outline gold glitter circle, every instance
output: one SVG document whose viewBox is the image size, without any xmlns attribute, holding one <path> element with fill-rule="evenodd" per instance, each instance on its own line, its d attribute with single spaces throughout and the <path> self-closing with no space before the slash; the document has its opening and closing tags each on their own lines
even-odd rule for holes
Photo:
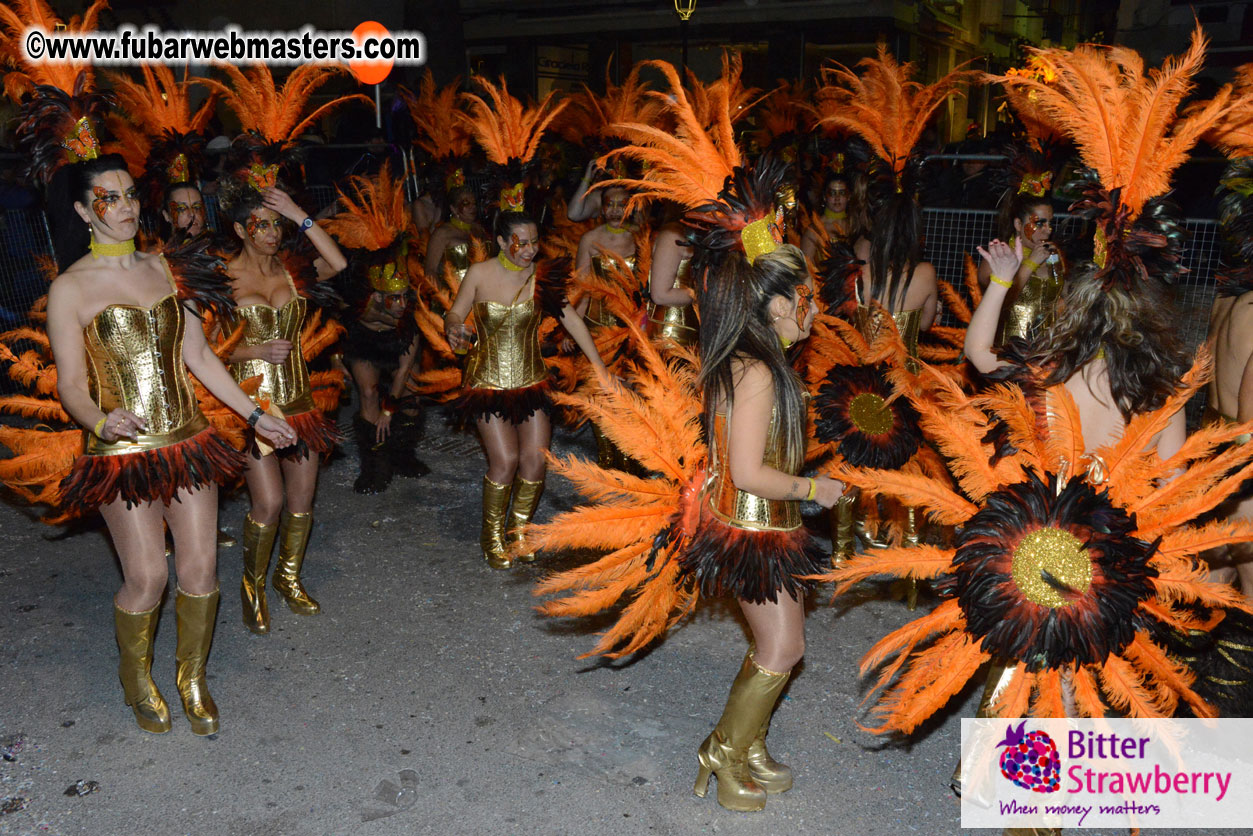
<svg viewBox="0 0 1253 836">
<path fill-rule="evenodd" d="M 1060 608 L 1070 603 L 1059 590 L 1044 579 L 1045 571 L 1058 582 L 1078 593 L 1086 593 L 1092 582 L 1092 562 L 1087 550 L 1079 539 L 1068 531 L 1046 526 L 1027 534 L 1014 551 L 1012 562 L 1012 576 L 1021 593 L 1030 601 L 1051 608 Z"/>
<path fill-rule="evenodd" d="M 893 413 L 882 397 L 874 393 L 864 392 L 858 394 L 852 398 L 848 410 L 850 419 L 859 431 L 867 435 L 883 435 L 892 429 L 894 421 Z"/>
</svg>

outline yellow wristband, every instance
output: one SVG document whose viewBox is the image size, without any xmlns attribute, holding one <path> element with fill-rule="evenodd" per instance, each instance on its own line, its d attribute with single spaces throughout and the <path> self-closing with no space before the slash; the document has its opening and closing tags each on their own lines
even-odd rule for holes
<svg viewBox="0 0 1253 836">
<path fill-rule="evenodd" d="M 92 433 L 103 440 L 102 431 L 107 420 L 107 415 L 99 420 L 93 428 Z"/>
<path fill-rule="evenodd" d="M 1030 273 L 1032 273 L 1041 266 L 1040 263 L 1030 259 L 1023 260 L 1023 265 L 1028 267 Z"/>
<path fill-rule="evenodd" d="M 1008 280 L 1003 279 L 995 275 L 991 275 L 990 280 L 991 282 L 1008 289 L 1013 287 L 1013 282 Z"/>
<path fill-rule="evenodd" d="M 805 496 L 806 501 L 813 501 L 816 496 L 817 486 L 816 481 L 813 477 L 809 477 L 810 488 L 806 497 Z"/>
</svg>

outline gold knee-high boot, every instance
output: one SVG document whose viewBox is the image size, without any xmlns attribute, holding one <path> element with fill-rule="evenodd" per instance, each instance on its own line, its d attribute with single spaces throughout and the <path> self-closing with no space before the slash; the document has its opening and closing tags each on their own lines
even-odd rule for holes
<svg viewBox="0 0 1253 836">
<path fill-rule="evenodd" d="M 907 509 L 906 526 L 903 538 L 905 545 L 913 547 L 920 545 L 920 539 L 917 524 L 915 507 L 910 505 Z M 919 586 L 917 579 L 911 577 L 905 581 L 905 599 L 908 611 L 912 612 L 916 610 L 918 598 Z"/>
<path fill-rule="evenodd" d="M 305 590 L 301 581 L 301 572 L 313 523 L 312 513 L 291 513 L 284 511 L 281 517 L 279 533 L 279 557 L 272 578 L 274 589 L 284 598 L 291 612 L 302 615 L 312 615 L 320 612 L 320 605 Z"/>
<path fill-rule="evenodd" d="M 206 595 L 190 595 L 177 588 L 175 605 L 177 626 L 176 669 L 176 682 L 185 713 L 196 735 L 210 735 L 219 731 L 219 717 L 217 708 L 207 688 L 206 665 L 212 642 L 214 626 L 220 595 L 218 589 Z"/>
<path fill-rule="evenodd" d="M 832 529 L 832 548 L 831 561 L 833 566 L 838 566 L 854 555 L 855 525 L 854 515 L 857 497 L 855 493 L 849 493 L 841 496 L 831 511 Z"/>
<path fill-rule="evenodd" d="M 119 648 L 119 677 L 123 686 L 126 703 L 133 709 L 136 721 L 141 729 L 157 734 L 169 731 L 171 722 L 168 706 L 151 677 L 153 641 L 160 612 L 160 603 L 153 609 L 141 612 L 126 611 L 115 604 L 115 623 L 117 643 Z"/>
<path fill-rule="evenodd" d="M 484 557 L 490 568 L 497 569 L 510 569 L 513 561 L 506 555 L 507 547 L 505 538 L 507 514 L 512 488 L 511 484 L 498 484 L 485 476 L 483 482 L 481 546 Z"/>
<path fill-rule="evenodd" d="M 747 761 L 751 776 L 769 795 L 788 791 L 794 784 L 790 767 L 776 761 L 772 758 L 766 747 L 765 741 L 773 714 L 773 707 L 763 720 L 748 750 Z M 745 658 L 740 674 L 745 675 L 751 673 L 747 669 L 755 665 L 754 658 L 756 648 L 751 648 Z"/>
<path fill-rule="evenodd" d="M 245 515 L 242 534 L 244 552 L 241 585 L 242 618 L 245 626 L 255 634 L 269 633 L 269 614 L 266 596 L 266 577 L 274 544 L 279 526 L 261 524 L 254 521 L 249 514 Z"/>
<path fill-rule="evenodd" d="M 523 533 L 524 527 L 531 522 L 544 489 L 545 481 L 530 481 L 519 477 L 515 478 L 512 487 L 513 504 L 509 517 L 508 540 L 517 546 L 515 557 L 519 562 L 530 563 L 535 561 L 536 555 L 532 549 L 527 548 Z"/>
<path fill-rule="evenodd" d="M 700 767 L 694 788 L 694 793 L 702 798 L 706 795 L 710 774 L 718 777 L 718 801 L 724 808 L 740 811 L 754 811 L 764 809 L 767 791 L 752 777 L 748 762 L 748 750 L 771 713 L 791 672 L 779 673 L 764 670 L 749 658 L 734 681 L 723 713 L 714 730 L 706 739 L 698 751 Z"/>
<path fill-rule="evenodd" d="M 992 707 L 995 701 L 1012 681 L 1016 669 L 1015 665 L 993 661 L 989 667 L 984 689 L 975 715 L 977 719 L 983 719 L 995 717 Z M 962 796 L 963 786 L 962 764 L 960 760 L 950 780 L 950 786 L 958 797 Z"/>
</svg>

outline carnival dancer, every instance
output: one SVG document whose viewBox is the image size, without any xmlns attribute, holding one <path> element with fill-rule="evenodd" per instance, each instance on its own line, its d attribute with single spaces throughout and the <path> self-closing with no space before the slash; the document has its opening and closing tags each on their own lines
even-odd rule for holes
<svg viewBox="0 0 1253 836">
<path fill-rule="evenodd" d="M 688 237 L 689 230 L 677 218 L 663 222 L 654 235 L 649 274 L 650 313 L 647 333 L 653 340 L 667 340 L 684 347 L 694 347 L 698 342 L 699 325 L 694 304 L 697 295 L 691 284 L 690 269 L 693 250 Z"/>
<path fill-rule="evenodd" d="M 889 320 L 900 333 L 910 357 L 918 357 L 918 336 L 934 323 L 938 299 L 935 268 L 922 258 L 922 214 L 917 198 L 921 162 L 914 149 L 932 114 L 969 74 L 955 70 L 929 86 L 911 81 L 913 66 L 899 64 L 881 44 L 876 57 L 860 61 L 861 76 L 840 64 L 824 68 L 821 95 L 838 106 L 822 122 L 851 130 L 867 141 L 875 155 L 867 199 L 874 224 L 853 249 L 861 268 L 852 271 L 856 327 L 869 342 Z M 842 498 L 834 516 L 833 553 L 837 561 L 852 555 L 857 514 L 858 491 L 850 491 Z M 916 510 L 906 505 L 900 529 L 903 542 L 914 546 L 920 542 Z M 911 610 L 916 606 L 917 584 L 911 582 L 906 585 L 905 597 Z M 831 281 L 823 297 L 843 293 L 843 283 Z M 836 275 L 843 277 L 844 271 L 837 267 Z"/>
<path fill-rule="evenodd" d="M 49 207 L 60 274 L 52 284 L 47 304 L 47 332 L 56 366 L 56 392 L 66 417 L 86 428 L 83 451 L 51 498 L 67 516 L 100 510 L 121 561 L 123 584 L 115 598 L 115 622 L 121 655 L 119 670 L 126 699 L 142 729 L 158 734 L 171 728 L 170 711 L 151 677 L 153 639 L 167 582 L 163 529 L 167 522 L 175 540 L 177 648 L 177 687 L 193 732 L 204 736 L 219 731 L 218 710 L 207 688 L 206 669 L 219 597 L 216 573 L 217 486 L 239 477 L 243 457 L 209 425 L 200 409 L 189 372 L 272 444 L 283 448 L 296 442 L 294 430 L 255 407 L 207 345 L 200 324 L 187 318 L 195 301 L 228 309 L 230 298 L 212 294 L 213 260 L 192 254 L 149 255 L 135 251 L 139 219 L 138 190 L 121 156 L 99 154 L 96 124 L 106 103 L 101 95 L 85 92 L 86 75 L 79 75 L 72 96 L 53 86 L 38 86 L 26 103 L 19 132 L 32 155 L 32 174 L 48 184 Z"/>
<path fill-rule="evenodd" d="M 852 180 L 845 174 L 832 172 L 825 177 L 822 187 L 822 212 L 818 219 L 821 225 L 821 231 L 817 224 L 812 224 L 805 230 L 800 247 L 812 265 L 821 263 L 830 243 L 848 241 L 853 231 L 850 212 L 850 201 L 852 194 Z"/>
<path fill-rule="evenodd" d="M 412 235 L 405 204 L 403 183 L 393 177 L 386 163 L 375 178 L 352 178 L 347 188 L 340 188 L 339 202 L 345 209 L 323 223 L 325 228 L 349 254 L 350 267 L 337 283 L 351 313 L 343 343 L 344 356 L 356 385 L 360 407 L 354 419 L 361 470 L 352 488 L 359 494 L 377 494 L 386 489 L 395 475 L 416 478 L 428 475 L 431 470 L 413 454 L 418 432 L 416 417 L 407 416 L 401 408 L 407 382 L 418 353 L 420 338 L 415 315 L 417 292 L 409 269 Z"/>
<path fill-rule="evenodd" d="M 486 241 L 489 237 L 478 220 L 478 204 L 472 189 L 463 183 L 452 186 L 447 193 L 449 218 L 433 230 L 428 241 L 425 262 L 425 272 L 429 280 L 438 286 L 446 284 L 445 269 L 451 269 L 458 282 L 462 282 L 471 263 L 471 245 L 473 240 Z"/>
</svg>

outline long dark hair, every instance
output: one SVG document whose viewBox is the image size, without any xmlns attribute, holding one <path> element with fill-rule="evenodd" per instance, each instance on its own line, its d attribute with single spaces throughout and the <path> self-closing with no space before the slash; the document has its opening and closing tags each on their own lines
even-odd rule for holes
<svg viewBox="0 0 1253 836">
<path fill-rule="evenodd" d="M 92 182 L 97 176 L 114 171 L 128 171 L 124 159 L 118 154 L 107 154 L 94 159 L 63 165 L 55 171 L 47 185 L 47 201 L 48 217 L 58 272 L 63 271 L 88 252 L 90 239 L 89 227 L 73 208 L 76 201 L 90 207 Z"/>
<path fill-rule="evenodd" d="M 867 233 L 870 249 L 867 266 L 870 272 L 870 296 L 895 314 L 902 309 L 907 289 L 914 270 L 921 260 L 923 226 L 921 208 L 908 189 L 901 191 L 888 189 L 886 194 L 871 197 L 871 214 L 873 221 Z"/>
<path fill-rule="evenodd" d="M 699 381 L 702 391 L 706 431 L 712 439 L 715 414 L 723 403 L 729 414 L 734 402 L 733 360 L 755 360 L 767 366 L 773 379 L 776 414 L 785 442 L 783 463 L 788 470 L 799 469 L 803 456 L 803 422 L 804 408 L 801 383 L 784 352 L 779 338 L 771 324 L 769 302 L 776 295 L 790 299 L 796 295 L 796 286 L 807 278 L 803 253 L 791 245 L 783 245 L 772 253 L 759 256 L 751 266 L 743 256 L 725 258 L 716 279 L 711 278 L 701 297 L 700 338 L 701 369 Z"/>
<path fill-rule="evenodd" d="M 1046 385 L 1064 383 L 1104 350 L 1111 392 L 1124 419 L 1160 408 L 1177 389 L 1190 364 L 1187 352 L 1176 331 L 1179 315 L 1164 286 L 1153 280 L 1143 281 L 1130 291 L 1115 283 L 1107 288 L 1096 276 L 1096 266 L 1090 262 L 1080 267 L 1066 283 L 1055 323 L 1034 347 L 1027 361 L 1049 370 Z"/>
</svg>

